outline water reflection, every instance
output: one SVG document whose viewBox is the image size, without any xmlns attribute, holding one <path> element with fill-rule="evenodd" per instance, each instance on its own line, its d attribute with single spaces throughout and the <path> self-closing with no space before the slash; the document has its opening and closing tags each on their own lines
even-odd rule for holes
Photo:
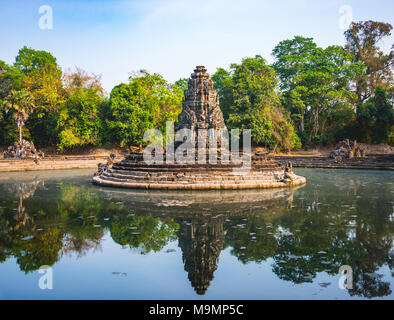
<svg viewBox="0 0 394 320">
<path fill-rule="evenodd" d="M 216 270 L 219 262 L 219 256 L 224 246 L 225 236 L 227 232 L 224 228 L 224 216 L 213 216 L 208 218 L 193 218 L 186 220 L 179 220 L 180 228 L 178 232 L 178 242 L 182 252 L 182 256 L 185 270 L 188 274 L 188 278 L 196 292 L 203 295 L 208 288 Z"/>
<path fill-rule="evenodd" d="M 38 188 L 44 188 L 44 181 L 36 180 L 26 183 L 23 182 L 12 184 L 7 187 L 7 192 L 11 194 L 16 194 L 19 199 L 18 206 L 14 216 L 15 224 L 12 228 L 18 228 L 19 226 L 23 226 L 27 224 L 31 220 L 23 205 L 23 200 L 32 197 L 37 189 Z"/>
<path fill-rule="evenodd" d="M 229 247 L 232 255 L 245 264 L 252 262 L 260 263 L 273 258 L 272 271 L 279 278 L 296 284 L 314 282 L 319 273 L 324 272 L 332 276 L 337 276 L 339 267 L 346 264 L 353 267 L 353 290 L 348 290 L 349 295 L 372 298 L 390 295 L 392 280 L 382 275 L 382 267 L 387 267 L 393 275 L 393 235 L 394 227 L 392 194 L 393 188 L 388 176 L 368 175 L 334 174 L 316 170 L 313 174 L 312 184 L 296 189 L 274 190 L 183 193 L 128 191 L 94 187 L 77 179 L 52 179 L 36 177 L 30 181 L 0 181 L 0 263 L 14 256 L 20 269 L 26 273 L 36 270 L 42 265 L 53 265 L 65 255 L 80 258 L 101 249 L 101 243 L 106 231 L 117 244 L 140 254 L 161 251 L 168 243 L 177 240 L 182 253 L 183 264 L 191 285 L 198 294 L 204 294 L 214 281 L 214 274 L 218 267 L 220 252 Z"/>
</svg>

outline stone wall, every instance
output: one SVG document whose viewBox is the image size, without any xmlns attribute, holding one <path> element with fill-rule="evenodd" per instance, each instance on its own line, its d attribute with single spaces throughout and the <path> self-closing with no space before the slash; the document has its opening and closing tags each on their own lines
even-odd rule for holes
<svg viewBox="0 0 394 320">
<path fill-rule="evenodd" d="M 291 161 L 294 167 L 315 168 L 322 168 L 345 169 L 357 169 L 380 170 L 394 170 L 394 155 L 386 154 L 370 154 L 362 158 L 355 158 L 349 159 L 345 158 L 340 162 L 335 162 L 331 159 L 325 156 L 278 156 L 274 158 L 282 164 L 288 163 L 286 162 Z"/>
<path fill-rule="evenodd" d="M 98 163 L 103 162 L 108 158 L 105 156 L 63 156 L 65 157 L 57 156 L 52 157 L 46 157 L 42 159 L 0 159 L 0 172 L 26 171 L 41 170 L 73 169 L 78 169 L 97 168 Z"/>
</svg>

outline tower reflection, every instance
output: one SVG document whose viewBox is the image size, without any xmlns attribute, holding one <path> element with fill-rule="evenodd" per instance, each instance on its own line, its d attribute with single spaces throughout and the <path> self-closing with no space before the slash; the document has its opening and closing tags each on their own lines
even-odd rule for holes
<svg viewBox="0 0 394 320">
<path fill-rule="evenodd" d="M 219 256 L 224 245 L 226 231 L 224 228 L 224 216 L 213 216 L 205 219 L 200 219 L 196 218 L 188 220 L 175 220 L 179 223 L 180 227 L 177 233 L 178 237 L 178 244 L 182 251 L 182 257 L 185 271 L 188 273 L 188 278 L 196 292 L 201 295 L 205 293 L 214 277 L 214 272 L 216 271 L 219 261 Z"/>
</svg>

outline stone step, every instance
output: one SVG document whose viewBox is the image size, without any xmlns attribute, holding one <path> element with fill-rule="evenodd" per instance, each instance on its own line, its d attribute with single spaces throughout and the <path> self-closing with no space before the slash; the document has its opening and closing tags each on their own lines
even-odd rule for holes
<svg viewBox="0 0 394 320">
<path fill-rule="evenodd" d="M 261 180 L 269 180 L 274 178 L 274 174 L 260 174 L 253 173 L 253 174 L 237 176 L 232 174 L 223 176 L 218 175 L 213 177 L 196 175 L 184 175 L 180 176 L 172 175 L 145 176 L 137 175 L 139 176 L 126 175 L 115 172 L 105 172 L 101 176 L 112 178 L 112 177 L 118 179 L 126 181 L 144 181 L 142 182 L 153 181 L 157 182 L 160 181 L 227 181 L 238 181 Z M 281 172 L 277 172 L 277 175 L 284 174 Z"/>
<path fill-rule="evenodd" d="M 242 167 L 231 166 L 213 167 L 215 166 L 207 167 L 202 166 L 198 167 L 193 167 L 187 166 L 181 167 L 173 166 L 169 167 L 149 166 L 133 166 L 116 163 L 111 167 L 118 170 L 131 171 L 138 170 L 138 171 L 161 172 L 167 171 L 168 172 L 175 172 L 200 171 L 204 172 L 215 171 L 220 171 L 224 172 L 227 171 L 231 171 L 235 168 L 240 168 Z M 280 165 L 265 165 L 263 166 L 252 166 L 253 170 L 265 171 L 282 170 L 284 166 Z"/>
<path fill-rule="evenodd" d="M 240 183 L 254 183 L 259 182 L 263 183 L 274 180 L 273 177 L 234 177 L 231 179 L 222 178 L 218 179 L 213 179 L 203 178 L 203 179 L 196 177 L 187 177 L 178 179 L 174 178 L 150 179 L 127 179 L 118 176 L 102 174 L 101 177 L 104 180 L 124 182 L 131 183 L 168 183 L 172 184 L 173 183 L 193 183 L 191 184 L 200 183 L 227 184 Z"/>
</svg>

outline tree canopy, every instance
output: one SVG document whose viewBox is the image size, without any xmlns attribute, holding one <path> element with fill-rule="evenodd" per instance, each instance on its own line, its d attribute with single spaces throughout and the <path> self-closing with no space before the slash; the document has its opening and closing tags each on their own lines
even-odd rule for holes
<svg viewBox="0 0 394 320">
<path fill-rule="evenodd" d="M 353 61 L 358 62 L 362 62 L 366 68 L 366 72 L 358 75 L 355 82 L 355 90 L 360 102 L 364 102 L 373 95 L 378 87 L 388 89 L 393 86 L 394 82 L 392 69 L 394 62 L 394 44 L 387 55 L 378 46 L 382 39 L 391 35 L 392 24 L 368 20 L 369 21 L 352 22 L 349 27 L 345 32 L 346 43 L 345 50 L 353 55 Z"/>
<path fill-rule="evenodd" d="M 281 107 L 279 95 L 277 91 L 277 80 L 274 69 L 266 64 L 265 59 L 258 55 L 253 58 L 244 58 L 240 64 L 232 63 L 229 71 L 219 68 L 212 78 L 215 83 L 215 87 L 218 91 L 220 102 L 228 128 L 251 129 L 253 142 L 257 144 L 261 144 L 273 149 L 277 147 L 288 150 L 299 145 L 297 137 L 287 115 Z"/>
<path fill-rule="evenodd" d="M 141 73 L 135 76 L 131 76 L 129 84 L 122 84 L 115 86 L 111 92 L 109 100 L 109 105 L 110 115 L 107 121 L 109 132 L 109 138 L 113 141 L 118 142 L 121 146 L 133 144 L 144 144 L 143 137 L 145 131 L 152 128 L 156 128 L 164 131 L 166 121 L 177 121 L 177 116 L 181 110 L 181 104 L 183 96 L 183 91 L 177 86 L 169 83 L 160 75 L 155 73 L 151 74 L 145 71 L 141 71 Z"/>
<path fill-rule="evenodd" d="M 283 104 L 291 113 L 293 119 L 297 125 L 304 143 L 311 142 L 313 138 L 317 139 L 323 135 L 330 115 L 339 108 L 346 106 L 351 108 L 356 99 L 355 93 L 349 90 L 349 83 L 363 72 L 363 64 L 358 62 L 352 62 L 353 57 L 340 46 L 330 46 L 324 49 L 317 46 L 312 39 L 298 36 L 293 39 L 280 42 L 273 50 L 273 55 L 276 59 L 273 65 L 279 76 L 281 89 L 283 93 L 282 100 Z"/>
<path fill-rule="evenodd" d="M 394 96 L 393 76 L 394 46 L 386 53 L 381 47 L 381 42 L 391 35 L 392 27 L 389 23 L 368 20 L 352 23 L 344 34 L 346 42 L 344 47 L 334 45 L 322 48 L 317 45 L 313 38 L 298 36 L 279 42 L 272 51 L 274 62 L 270 66 L 261 55 L 243 58 L 239 63 L 232 63 L 228 69 L 219 67 L 212 76 L 226 124 L 229 129 L 251 129 L 253 145 L 282 150 L 324 144 L 333 144 L 345 138 L 356 139 L 360 142 L 394 144 L 393 108 Z M 149 129 L 158 129 L 164 131 L 166 121 L 176 121 L 189 79 L 181 78 L 174 83 L 168 82 L 162 75 L 141 70 L 130 77 L 129 82 L 116 85 L 107 96 L 101 84 L 101 76 L 77 68 L 65 71 L 59 66 L 56 58 L 49 52 L 24 46 L 19 51 L 13 64 L 0 60 L 0 145 L 7 146 L 24 137 L 32 140 L 38 147 L 56 146 L 58 151 L 87 146 L 114 145 L 123 147 L 144 145 L 144 132 Z M 20 112 L 10 105 L 20 106 Z"/>
<path fill-rule="evenodd" d="M 29 116 L 29 115 L 35 107 L 31 96 L 28 91 L 22 90 L 17 91 L 12 89 L 11 91 L 4 101 L 5 107 L 5 111 L 7 112 L 11 111 L 13 114 L 12 116 L 16 123 L 19 131 L 19 141 L 22 142 L 22 131 L 23 127 Z"/>
</svg>

